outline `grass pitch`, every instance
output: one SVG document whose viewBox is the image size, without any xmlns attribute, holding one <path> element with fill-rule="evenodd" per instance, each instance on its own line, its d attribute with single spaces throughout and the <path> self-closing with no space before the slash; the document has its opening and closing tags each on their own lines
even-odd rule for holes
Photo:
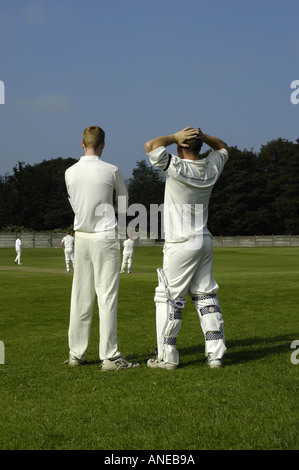
<svg viewBox="0 0 299 470">
<path fill-rule="evenodd" d="M 14 249 L 0 249 L 0 339 L 5 344 L 5 364 L 0 366 L 0 417 L 1 423 L 0 450 L 189 450 L 271 450 L 298 449 L 298 416 L 299 366 L 291 362 L 291 343 L 299 338 L 298 314 L 299 296 L 299 248 L 266 248 L 214 249 L 214 275 L 220 286 L 219 296 L 225 324 L 227 351 L 224 369 L 210 369 L 205 365 L 204 342 L 197 315 L 189 298 L 183 313 L 183 322 L 177 345 L 180 355 L 180 367 L 175 371 L 154 370 L 146 368 L 146 360 L 153 355 L 155 347 L 155 325 L 154 290 L 157 283 L 156 268 L 162 266 L 162 247 L 142 248 L 136 247 L 132 275 L 122 275 L 120 279 L 118 318 L 119 349 L 126 358 L 141 362 L 141 369 L 104 373 L 100 371 L 98 356 L 98 315 L 95 307 L 87 364 L 76 369 L 62 363 L 68 358 L 67 336 L 72 275 L 66 274 L 62 249 L 24 249 L 22 255 L 23 266 L 13 265 Z"/>
</svg>

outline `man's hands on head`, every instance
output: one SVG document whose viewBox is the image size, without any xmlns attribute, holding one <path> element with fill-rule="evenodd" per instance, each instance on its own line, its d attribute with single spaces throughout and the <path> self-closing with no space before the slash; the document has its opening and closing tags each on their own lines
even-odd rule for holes
<svg viewBox="0 0 299 470">
<path fill-rule="evenodd" d="M 220 150 L 224 148 L 227 149 L 227 144 L 219 138 L 206 134 L 203 133 L 200 128 L 197 128 L 197 130 L 198 138 L 208 145 L 214 150 Z"/>
<path fill-rule="evenodd" d="M 188 145 L 187 141 L 196 138 L 201 140 L 215 150 L 219 150 L 223 148 L 227 148 L 227 144 L 226 144 L 220 139 L 203 133 L 199 127 L 196 129 L 189 126 L 173 134 L 165 136 L 157 137 L 147 142 L 145 146 L 146 153 L 149 153 L 155 149 L 161 146 L 165 146 L 166 147 L 173 144 L 176 144 L 181 147 L 188 149 L 189 145 Z"/>
<path fill-rule="evenodd" d="M 187 141 L 198 137 L 198 131 L 195 129 L 191 127 L 187 127 L 179 131 L 174 134 L 175 143 L 181 147 L 186 148 L 188 148 L 188 144 L 185 142 Z"/>
</svg>

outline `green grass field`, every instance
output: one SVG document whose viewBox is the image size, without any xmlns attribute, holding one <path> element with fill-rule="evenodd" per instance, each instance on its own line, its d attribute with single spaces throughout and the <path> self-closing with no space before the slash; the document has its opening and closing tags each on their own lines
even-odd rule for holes
<svg viewBox="0 0 299 470">
<path fill-rule="evenodd" d="M 291 362 L 291 343 L 299 338 L 298 312 L 299 300 L 299 248 L 214 249 L 214 275 L 220 286 L 219 296 L 225 323 L 227 351 L 224 369 L 210 369 L 205 365 L 204 342 L 197 315 L 189 299 L 183 313 L 183 325 L 177 342 L 181 363 L 176 371 L 154 370 L 146 368 L 146 360 L 153 355 L 155 347 L 155 325 L 154 290 L 157 283 L 156 268 L 162 265 L 162 247 L 142 248 L 136 247 L 132 275 L 122 275 L 120 281 L 118 320 L 119 347 L 124 357 L 141 362 L 141 369 L 104 373 L 100 371 L 98 356 L 98 315 L 95 309 L 86 365 L 72 369 L 63 363 L 68 357 L 67 333 L 72 276 L 65 272 L 63 252 L 59 249 L 23 249 L 21 267 L 14 266 L 14 249 L 0 249 L 0 339 L 5 345 L 5 364 L 0 365 L 0 450 L 190 450 L 285 450 L 298 449 L 298 417 L 299 366 Z"/>
</svg>

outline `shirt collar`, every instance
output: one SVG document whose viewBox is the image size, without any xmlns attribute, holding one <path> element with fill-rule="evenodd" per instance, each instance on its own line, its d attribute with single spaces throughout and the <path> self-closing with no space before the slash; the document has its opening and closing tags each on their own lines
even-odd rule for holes
<svg viewBox="0 0 299 470">
<path fill-rule="evenodd" d="M 80 159 L 80 161 L 97 161 L 99 160 L 99 156 L 93 155 L 84 155 L 86 156 L 82 156 Z"/>
</svg>

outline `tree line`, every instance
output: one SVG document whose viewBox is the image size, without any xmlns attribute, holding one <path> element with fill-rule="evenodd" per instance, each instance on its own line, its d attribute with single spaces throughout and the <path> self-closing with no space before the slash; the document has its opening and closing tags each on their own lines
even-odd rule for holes
<svg viewBox="0 0 299 470">
<path fill-rule="evenodd" d="M 236 147 L 229 147 L 229 159 L 220 178 L 214 188 L 210 202 L 208 227 L 214 236 L 255 235 L 270 235 L 299 234 L 299 138 L 295 143 L 280 138 L 263 145 L 258 153 L 251 150 L 241 150 Z M 0 176 L 0 230 L 26 230 L 41 231 L 66 230 L 72 227 L 73 213 L 69 203 L 64 180 L 64 171 L 78 160 L 70 158 L 54 158 L 37 164 L 31 165 L 20 162 L 14 167 L 12 175 Z M 137 162 L 128 185 L 129 201 L 130 205 L 137 203 L 145 206 L 149 214 L 150 204 L 163 204 L 165 177 L 162 172 L 151 166 L 146 158 Z"/>
</svg>

